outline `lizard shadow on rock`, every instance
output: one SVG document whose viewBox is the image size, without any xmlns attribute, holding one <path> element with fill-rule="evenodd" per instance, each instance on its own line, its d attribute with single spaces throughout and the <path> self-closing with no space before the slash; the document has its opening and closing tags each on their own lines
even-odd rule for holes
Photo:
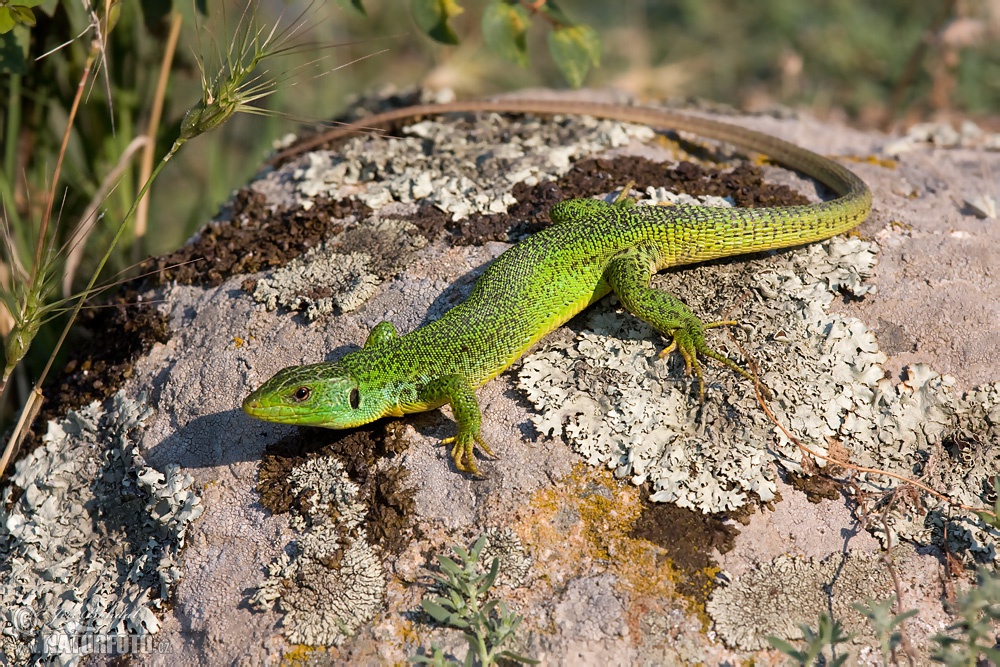
<svg viewBox="0 0 1000 667">
<path fill-rule="evenodd" d="M 168 463 L 176 463 L 185 469 L 196 469 L 230 465 L 235 463 L 260 460 L 266 446 L 296 431 L 300 427 L 261 421 L 246 415 L 240 408 L 199 416 L 178 427 L 168 436 L 150 448 L 146 453 L 147 462 L 160 469 Z"/>
</svg>

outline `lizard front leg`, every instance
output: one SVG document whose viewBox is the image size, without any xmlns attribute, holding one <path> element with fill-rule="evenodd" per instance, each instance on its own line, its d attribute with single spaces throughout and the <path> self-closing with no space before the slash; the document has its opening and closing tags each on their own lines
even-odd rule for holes
<svg viewBox="0 0 1000 667">
<path fill-rule="evenodd" d="M 430 404 L 441 404 L 446 403 L 450 405 L 458 428 L 456 436 L 442 440 L 442 444 L 454 443 L 451 451 L 451 455 L 457 468 L 461 471 L 475 475 L 479 475 L 474 459 L 474 449 L 477 444 L 487 454 L 492 457 L 496 456 L 482 438 L 480 431 L 481 423 L 481 414 L 473 389 L 463 376 L 455 374 L 436 378 L 428 382 L 418 389 L 418 400 Z"/>
<path fill-rule="evenodd" d="M 399 335 L 394 325 L 389 321 L 381 321 L 371 330 L 363 347 L 370 347 L 399 337 Z"/>
</svg>

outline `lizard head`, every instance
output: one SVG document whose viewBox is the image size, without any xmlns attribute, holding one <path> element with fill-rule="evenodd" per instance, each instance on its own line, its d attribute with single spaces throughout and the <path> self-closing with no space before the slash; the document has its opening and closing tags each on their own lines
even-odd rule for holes
<svg viewBox="0 0 1000 667">
<path fill-rule="evenodd" d="M 346 367 L 339 363 L 321 363 L 309 365 L 288 367 L 280 371 L 248 396 L 242 404 L 244 412 L 256 418 L 273 422 L 317 426 L 336 429 L 354 427 L 374 421 L 387 413 L 388 406 L 381 395 L 364 396 L 359 384 Z"/>
</svg>

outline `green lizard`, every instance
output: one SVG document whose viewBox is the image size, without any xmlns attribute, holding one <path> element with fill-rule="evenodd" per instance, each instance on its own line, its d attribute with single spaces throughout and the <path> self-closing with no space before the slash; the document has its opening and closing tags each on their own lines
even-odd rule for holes
<svg viewBox="0 0 1000 667">
<path fill-rule="evenodd" d="M 505 100 L 451 103 L 404 108 L 366 118 L 362 124 L 335 129 L 277 155 L 278 161 L 350 133 L 405 119 L 452 112 L 494 112 L 586 115 L 693 132 L 767 157 L 819 180 L 839 194 L 836 199 L 809 205 L 754 209 L 689 206 L 633 206 L 626 197 L 613 204 L 591 199 L 566 200 L 554 206 L 549 213 L 554 224 L 505 251 L 481 274 L 468 298 L 439 319 L 401 336 L 387 320 L 373 327 L 363 347 L 334 362 L 284 368 L 245 399 L 242 409 L 251 416 L 268 421 L 341 429 L 362 425 L 386 416 L 400 416 L 449 404 L 457 424 L 457 435 L 442 442 L 453 443 L 451 455 L 458 470 L 478 475 L 473 455 L 475 446 L 493 455 L 480 433 L 481 415 L 474 391 L 512 364 L 537 341 L 612 290 L 626 309 L 672 340 L 661 356 L 675 350 L 683 356 L 688 374 L 695 374 L 703 397 L 704 387 L 699 356 L 713 359 L 749 378 L 749 373 L 705 343 L 705 330 L 727 322 L 704 323 L 673 295 L 648 287 L 652 276 L 657 270 L 732 255 L 793 246 L 821 240 L 853 228 L 869 214 L 872 196 L 868 186 L 847 168 L 808 150 L 764 134 L 720 122 L 650 108 L 547 100 Z"/>
</svg>

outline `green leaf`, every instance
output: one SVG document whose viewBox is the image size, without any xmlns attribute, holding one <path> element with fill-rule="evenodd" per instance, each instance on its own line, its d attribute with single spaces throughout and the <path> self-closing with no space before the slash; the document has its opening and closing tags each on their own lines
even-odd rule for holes
<svg viewBox="0 0 1000 667">
<path fill-rule="evenodd" d="M 428 614 L 437 621 L 441 623 L 447 623 L 453 614 L 440 605 L 433 601 L 428 599 L 423 599 L 421 602 L 421 606 L 424 610 Z"/>
<path fill-rule="evenodd" d="M 774 636 L 768 636 L 766 639 L 771 646 L 780 652 L 792 658 L 801 662 L 806 658 L 806 654 L 798 650 L 786 641 Z"/>
<path fill-rule="evenodd" d="M 482 31 L 485 44 L 503 58 L 523 67 L 528 64 L 526 37 L 528 27 L 530 23 L 530 17 L 527 11 L 520 5 L 513 5 L 501 0 L 497 0 L 488 5 L 483 15 L 482 22 Z"/>
<path fill-rule="evenodd" d="M 489 572 L 476 592 L 477 596 L 485 594 L 493 585 L 498 574 L 499 562 L 499 557 L 492 559 Z"/>
<path fill-rule="evenodd" d="M 14 26 L 18 23 L 15 19 L 12 8 L 5 6 L 0 6 L 0 34 L 5 34 L 12 30 Z"/>
<path fill-rule="evenodd" d="M 488 617 L 493 610 L 497 605 L 499 601 L 497 600 L 491 600 L 481 606 L 480 613 L 483 617 Z"/>
<path fill-rule="evenodd" d="M 549 49 L 554 61 L 568 83 L 575 88 L 580 87 L 591 65 L 599 66 L 601 45 L 596 31 L 586 25 L 577 25 L 568 27 L 556 28 L 549 32 L 548 41 Z"/>
<path fill-rule="evenodd" d="M 455 665 L 453 661 L 447 660 L 443 651 L 437 644 L 432 644 L 432 653 L 429 655 L 417 655 L 409 658 L 408 662 L 416 664 L 425 664 L 441 666 L 448 665 Z"/>
<path fill-rule="evenodd" d="M 37 23 L 34 15 L 30 8 L 22 5 L 10 5 L 10 9 L 15 20 L 20 23 L 30 27 L 32 27 Z"/>
<path fill-rule="evenodd" d="M 55 11 L 58 6 L 58 0 L 42 0 L 41 3 L 35 5 L 50 18 L 54 15 Z"/>
<path fill-rule="evenodd" d="M 526 657 L 508 650 L 504 650 L 497 654 L 497 657 L 503 658 L 507 660 L 518 662 L 525 664 L 540 664 L 540 661 Z"/>
<path fill-rule="evenodd" d="M 457 35 L 448 23 L 450 19 L 464 11 L 458 4 L 457 0 L 411 0 L 411 11 L 418 26 L 433 39 L 444 44 L 455 45 L 459 43 Z"/>
<path fill-rule="evenodd" d="M 446 556 L 440 555 L 437 557 L 441 570 L 448 574 L 457 574 L 461 572 L 462 568 L 453 560 Z"/>
<path fill-rule="evenodd" d="M 487 540 L 486 534 L 484 534 L 478 537 L 465 560 L 478 561 L 481 553 L 485 547 Z"/>
</svg>

